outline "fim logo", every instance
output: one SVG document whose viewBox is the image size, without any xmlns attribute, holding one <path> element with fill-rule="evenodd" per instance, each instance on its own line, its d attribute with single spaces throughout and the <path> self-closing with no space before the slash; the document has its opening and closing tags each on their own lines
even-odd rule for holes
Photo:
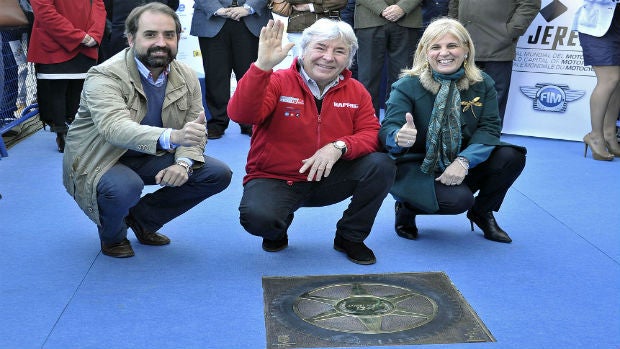
<svg viewBox="0 0 620 349">
<path fill-rule="evenodd" d="M 534 87 L 530 86 L 525 86 L 519 87 L 522 93 L 529 98 L 534 100 L 533 106 L 533 110 L 553 112 L 565 112 L 567 107 L 567 103 L 578 99 L 585 95 L 585 91 L 569 89 L 568 85 L 545 83 L 537 83 Z"/>
</svg>

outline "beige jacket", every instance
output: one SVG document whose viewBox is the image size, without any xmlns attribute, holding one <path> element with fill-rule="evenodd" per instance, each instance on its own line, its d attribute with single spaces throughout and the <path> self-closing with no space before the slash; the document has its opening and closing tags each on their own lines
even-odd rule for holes
<svg viewBox="0 0 620 349">
<path fill-rule="evenodd" d="M 68 192 L 90 219 L 99 225 L 99 210 L 97 202 L 97 185 L 102 175 L 115 164 L 126 151 L 130 149 L 153 155 L 160 155 L 165 152 L 157 149 L 158 140 L 165 128 L 181 129 L 186 122 L 193 121 L 203 111 L 201 90 L 198 79 L 192 69 L 176 60 L 171 63 L 162 112 L 163 128 L 139 125 L 146 113 L 147 102 L 138 70 L 135 62 L 133 49 L 127 48 L 103 63 L 90 69 L 86 78 L 81 96 L 80 106 L 76 116 L 68 131 L 63 161 L 63 183 Z M 178 147 L 175 151 L 176 158 L 183 157 L 192 159 L 196 167 L 204 164 L 205 143 L 200 146 L 190 147 Z"/>
</svg>

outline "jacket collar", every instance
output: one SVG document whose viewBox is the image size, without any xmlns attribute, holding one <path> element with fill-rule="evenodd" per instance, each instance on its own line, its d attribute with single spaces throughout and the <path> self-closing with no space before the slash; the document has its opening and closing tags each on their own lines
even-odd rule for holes
<svg viewBox="0 0 620 349">
<path fill-rule="evenodd" d="M 433 93 L 434 94 L 438 94 L 441 84 L 433 78 L 431 69 L 427 69 L 419 76 L 420 82 L 425 89 Z M 461 91 L 469 89 L 470 84 L 468 79 L 464 76 L 457 81 L 457 90 Z"/>
</svg>

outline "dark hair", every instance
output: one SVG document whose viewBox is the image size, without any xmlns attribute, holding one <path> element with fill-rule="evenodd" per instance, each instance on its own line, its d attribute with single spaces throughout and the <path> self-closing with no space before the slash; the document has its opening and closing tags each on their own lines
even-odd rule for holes
<svg viewBox="0 0 620 349">
<path fill-rule="evenodd" d="M 142 6 L 139 6 L 133 9 L 128 16 L 125 22 L 125 35 L 129 37 L 130 35 L 135 36 L 138 30 L 138 26 L 139 20 L 143 13 L 148 12 L 156 12 L 164 14 L 169 16 L 174 19 L 175 22 L 177 38 L 180 38 L 180 34 L 182 30 L 180 20 L 175 11 L 170 8 L 169 6 L 162 3 L 156 2 L 151 2 L 153 3 L 148 3 Z"/>
</svg>

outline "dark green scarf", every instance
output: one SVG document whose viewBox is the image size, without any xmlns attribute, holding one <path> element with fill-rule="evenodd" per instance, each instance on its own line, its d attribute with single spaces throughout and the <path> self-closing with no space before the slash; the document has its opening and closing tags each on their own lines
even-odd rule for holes
<svg viewBox="0 0 620 349">
<path fill-rule="evenodd" d="M 448 165 L 457 157 L 461 144 L 460 94 L 456 87 L 456 82 L 465 74 L 462 68 L 452 74 L 446 75 L 433 71 L 433 78 L 441 84 L 440 90 L 436 96 L 428 128 L 426 143 L 426 154 L 421 167 L 422 172 L 430 174 L 440 171 L 443 172 Z"/>
</svg>

